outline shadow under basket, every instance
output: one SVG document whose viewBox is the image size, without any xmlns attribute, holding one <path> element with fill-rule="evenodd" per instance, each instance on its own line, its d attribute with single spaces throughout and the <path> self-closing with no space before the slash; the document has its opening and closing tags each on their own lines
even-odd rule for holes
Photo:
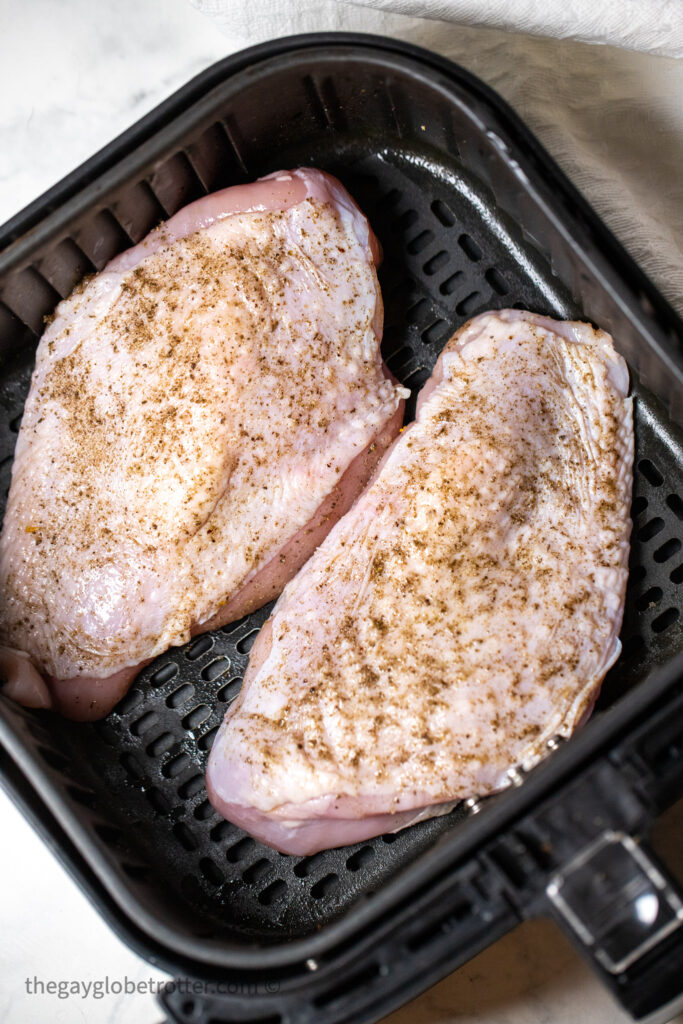
<svg viewBox="0 0 683 1024">
<path fill-rule="evenodd" d="M 238 693 L 251 647 L 269 607 L 163 655 L 145 669 L 120 705 L 101 723 L 83 725 L 0 701 L 3 784 L 126 943 L 176 977 L 202 979 L 201 992 L 173 985 L 161 997 L 167 1014 L 175 1021 L 373 1022 L 445 975 L 529 915 L 551 913 L 629 1010 L 641 1017 L 679 995 L 683 913 L 675 884 L 644 843 L 654 817 L 683 791 L 683 721 L 681 608 L 683 509 L 681 454 L 683 395 L 682 323 L 510 109 L 477 79 L 447 61 L 402 43 L 369 36 L 327 34 L 296 37 L 259 46 L 211 67 L 0 230 L 0 490 L 5 503 L 14 447 L 43 320 L 73 287 L 186 203 L 211 191 L 297 164 L 320 167 L 338 176 L 363 208 L 384 248 L 380 277 L 386 310 L 383 352 L 390 368 L 413 392 L 407 416 L 444 343 L 467 318 L 489 308 L 518 307 L 562 318 L 584 317 L 611 332 L 631 371 L 636 428 L 631 568 L 620 658 L 606 679 L 595 713 L 585 729 L 503 793 L 395 834 L 304 858 L 274 853 L 219 817 L 207 801 L 204 779 L 207 754 L 226 709 Z M 658 899 L 659 915 L 646 926 L 632 909 L 649 887 Z"/>
</svg>

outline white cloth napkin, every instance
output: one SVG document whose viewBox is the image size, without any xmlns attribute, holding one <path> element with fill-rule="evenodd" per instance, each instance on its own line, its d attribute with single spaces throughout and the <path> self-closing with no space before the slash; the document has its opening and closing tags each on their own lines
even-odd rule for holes
<svg viewBox="0 0 683 1024">
<path fill-rule="evenodd" d="M 214 18 L 233 50 L 268 39 L 300 32 L 335 30 L 371 32 L 397 37 L 426 47 L 460 63 L 492 86 L 515 108 L 618 237 L 679 312 L 683 315 L 683 60 L 673 59 L 683 52 L 683 0 L 451 0 L 358 0 L 353 4 L 324 0 L 191 0 L 195 7 Z"/>
<path fill-rule="evenodd" d="M 683 0 L 510 0 L 371 0 L 351 0 L 357 4 L 402 14 L 481 27 L 492 27 L 528 34 L 619 46 L 671 57 L 683 57 Z"/>
</svg>

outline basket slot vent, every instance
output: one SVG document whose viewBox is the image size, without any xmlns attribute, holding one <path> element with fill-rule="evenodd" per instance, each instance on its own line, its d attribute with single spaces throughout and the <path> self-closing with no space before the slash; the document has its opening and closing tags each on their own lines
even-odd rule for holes
<svg viewBox="0 0 683 1024">
<path fill-rule="evenodd" d="M 441 224 L 446 227 L 451 227 L 456 223 L 456 219 L 455 215 L 447 204 L 439 199 L 435 199 L 431 205 L 431 209 L 434 215 Z"/>
<path fill-rule="evenodd" d="M 133 243 L 137 243 L 162 221 L 166 218 L 166 211 L 155 195 L 149 183 L 144 179 L 123 189 L 111 207 L 111 213 L 118 223 L 121 229 Z"/>
<path fill-rule="evenodd" d="M 457 316 L 467 317 L 471 316 L 477 309 L 481 303 L 481 294 L 477 290 L 469 294 L 457 304 L 456 309 Z"/>
<path fill-rule="evenodd" d="M 178 673 L 178 665 L 172 662 L 158 668 L 150 677 L 150 682 L 153 687 L 162 686 L 174 678 Z"/>
<path fill-rule="evenodd" d="M 258 902 L 265 906 L 270 906 L 282 900 L 285 896 L 287 892 L 287 884 L 281 879 L 276 879 L 258 894 Z"/>
<path fill-rule="evenodd" d="M 131 245 L 134 240 L 122 225 L 115 214 L 110 209 L 102 209 L 90 220 L 81 225 L 74 234 L 74 241 L 98 270 L 102 269 L 112 258 Z"/>
<path fill-rule="evenodd" d="M 226 673 L 231 668 L 231 663 L 229 658 L 223 656 L 213 660 L 202 669 L 201 675 L 202 679 L 208 682 L 212 682 Z"/>
<path fill-rule="evenodd" d="M 235 677 L 230 679 L 227 683 L 220 688 L 216 695 L 219 700 L 226 703 L 230 702 L 238 695 L 242 682 L 242 677 Z"/>
<path fill-rule="evenodd" d="M 450 261 L 450 256 L 446 250 L 441 250 L 426 261 L 422 268 L 423 273 L 427 276 L 430 277 L 445 266 Z"/>
<path fill-rule="evenodd" d="M 672 538 L 668 540 L 655 551 L 653 557 L 655 562 L 660 563 L 660 564 L 666 562 L 680 551 L 682 546 L 681 541 L 677 538 Z"/>
<path fill-rule="evenodd" d="M 85 276 L 94 272 L 97 268 L 88 256 L 76 243 L 72 238 L 66 238 L 61 241 L 42 258 L 36 265 L 40 272 L 56 292 L 63 298 L 67 297 Z"/>
<path fill-rule="evenodd" d="M 242 137 L 241 133 L 233 116 L 228 116 L 219 123 L 229 144 L 238 168 L 246 178 L 250 176 L 246 158 L 246 145 Z"/>
<path fill-rule="evenodd" d="M 660 634 L 666 631 L 678 621 L 680 614 L 679 609 L 674 607 L 670 607 L 660 614 L 652 623 L 652 628 L 654 632 Z"/>
<path fill-rule="evenodd" d="M 184 683 L 166 698 L 166 703 L 169 708 L 176 709 L 188 702 L 195 693 L 195 689 L 193 685 L 189 683 Z"/>
<path fill-rule="evenodd" d="M 194 661 L 200 658 L 207 653 L 213 648 L 214 642 L 213 638 L 210 633 L 202 635 L 192 642 L 190 646 L 185 651 L 185 657 L 190 661 Z"/>
<path fill-rule="evenodd" d="M 177 210 L 205 194 L 205 190 L 186 155 L 181 151 L 176 153 L 157 167 L 149 180 L 150 187 L 156 198 L 168 215 L 174 214 Z"/>
<path fill-rule="evenodd" d="M 673 512 L 678 520 L 683 521 L 683 501 L 678 494 L 672 493 L 666 497 L 666 503 Z"/>
</svg>

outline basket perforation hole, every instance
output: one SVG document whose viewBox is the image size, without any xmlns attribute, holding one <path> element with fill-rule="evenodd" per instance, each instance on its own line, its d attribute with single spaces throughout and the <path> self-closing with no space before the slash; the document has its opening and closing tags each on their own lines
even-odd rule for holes
<svg viewBox="0 0 683 1024">
<path fill-rule="evenodd" d="M 670 574 L 670 579 L 673 583 L 677 585 L 683 582 L 683 562 L 673 570 Z"/>
<path fill-rule="evenodd" d="M 682 545 L 680 540 L 676 538 L 671 538 L 659 547 L 654 553 L 653 557 L 656 562 L 661 563 L 668 561 L 672 557 L 680 551 Z"/>
<path fill-rule="evenodd" d="M 387 360 L 388 365 L 393 369 L 394 367 L 399 368 L 408 363 L 413 357 L 413 352 L 410 346 L 406 346 L 404 345 L 394 352 Z"/>
<path fill-rule="evenodd" d="M 381 841 L 387 845 L 391 845 L 397 841 L 398 837 L 398 833 L 389 833 L 381 836 Z"/>
<path fill-rule="evenodd" d="M 194 686 L 186 682 L 169 695 L 166 700 L 166 703 L 169 708 L 176 709 L 188 701 L 194 694 Z"/>
<path fill-rule="evenodd" d="M 431 307 L 429 302 L 426 298 L 421 298 L 408 309 L 406 313 L 406 318 L 408 322 L 414 324 L 418 323 L 431 313 Z"/>
<path fill-rule="evenodd" d="M 265 906 L 270 906 L 282 899 L 287 891 L 287 884 L 281 879 L 276 879 L 258 894 L 258 902 Z"/>
<path fill-rule="evenodd" d="M 251 649 L 259 632 L 259 629 L 253 629 L 243 637 L 236 643 L 236 650 L 241 654 L 247 654 Z"/>
<path fill-rule="evenodd" d="M 208 720 L 212 713 L 211 707 L 206 704 L 200 704 L 194 708 L 183 718 L 182 722 L 184 729 L 193 730 L 201 725 Z"/>
<path fill-rule="evenodd" d="M 638 538 L 643 541 L 647 542 L 653 538 L 663 530 L 665 526 L 665 521 L 660 517 L 655 517 L 647 522 L 638 532 Z"/>
<path fill-rule="evenodd" d="M 216 695 L 219 700 L 226 703 L 230 702 L 238 695 L 242 682 L 242 677 L 237 676 L 232 678 L 220 688 Z"/>
<path fill-rule="evenodd" d="M 623 643 L 623 657 L 628 658 L 636 654 L 644 648 L 645 644 L 644 638 L 638 634 L 632 634 L 624 638 Z"/>
<path fill-rule="evenodd" d="M 110 719 L 106 719 L 93 723 L 93 731 L 97 736 L 100 742 L 111 747 L 118 747 L 120 739 L 120 729 L 114 715 Z"/>
<path fill-rule="evenodd" d="M 225 626 L 221 627 L 221 632 L 225 635 L 231 635 L 240 629 L 245 619 L 241 619 L 226 624 Z"/>
<path fill-rule="evenodd" d="M 333 872 L 326 875 L 315 883 L 311 888 L 311 895 L 315 900 L 326 898 L 336 889 L 339 882 L 339 875 Z"/>
<path fill-rule="evenodd" d="M 454 225 L 456 220 L 455 216 L 449 207 L 442 201 L 438 199 L 432 202 L 431 209 L 435 216 L 443 226 L 448 227 Z"/>
<path fill-rule="evenodd" d="M 638 469 L 651 485 L 657 487 L 661 486 L 664 480 L 663 476 L 654 464 L 648 459 L 641 459 L 638 464 Z"/>
<path fill-rule="evenodd" d="M 647 571 L 643 565 L 635 565 L 630 570 L 629 575 L 628 586 L 632 588 L 639 584 L 646 577 Z"/>
<path fill-rule="evenodd" d="M 208 634 L 204 634 L 195 641 L 192 644 L 185 652 L 185 657 L 190 661 L 195 661 L 211 650 L 215 641 L 212 636 Z"/>
<path fill-rule="evenodd" d="M 189 852 L 197 850 L 199 845 L 195 835 L 184 822 L 177 822 L 172 829 L 174 835 L 184 849 Z"/>
<path fill-rule="evenodd" d="M 648 508 L 648 501 L 646 497 L 642 496 L 638 496 L 633 499 L 631 513 L 633 518 L 638 516 Z"/>
<path fill-rule="evenodd" d="M 155 711 L 149 711 L 131 724 L 130 729 L 131 734 L 138 737 L 142 736 L 152 728 L 159 723 L 159 714 Z"/>
<path fill-rule="evenodd" d="M 18 433 L 20 428 L 21 422 L 23 415 L 23 411 L 10 420 L 9 425 L 10 431 L 14 433 Z"/>
<path fill-rule="evenodd" d="M 198 804 L 193 811 L 193 816 L 200 821 L 205 821 L 216 815 L 217 812 L 215 810 L 208 799 Z"/>
<path fill-rule="evenodd" d="M 116 707 L 116 712 L 121 715 L 129 714 L 132 711 L 142 702 L 143 696 L 142 692 L 137 689 L 131 689 Z"/>
<path fill-rule="evenodd" d="M 210 838 L 213 842 L 219 843 L 235 837 L 236 826 L 223 819 L 211 829 Z"/>
<path fill-rule="evenodd" d="M 374 850 L 372 846 L 367 845 L 362 847 L 349 857 L 346 861 L 346 866 L 349 871 L 356 872 L 360 870 L 368 864 L 374 859 Z"/>
<path fill-rule="evenodd" d="M 199 867 L 206 880 L 215 885 L 219 885 L 223 883 L 225 879 L 223 874 L 216 863 L 210 858 L 204 857 L 199 860 Z"/>
<path fill-rule="evenodd" d="M 180 887 L 183 896 L 190 901 L 201 900 L 203 895 L 201 886 L 197 877 L 193 874 L 185 874 L 181 880 Z"/>
<path fill-rule="evenodd" d="M 204 789 L 204 778 L 201 773 L 197 773 L 189 779 L 183 782 L 178 788 L 178 795 L 181 799 L 186 800 L 191 798 Z"/>
<path fill-rule="evenodd" d="M 255 841 L 248 837 L 244 837 L 226 851 L 226 859 L 231 863 L 237 863 L 245 858 L 255 846 Z"/>
<path fill-rule="evenodd" d="M 202 669 L 201 676 L 204 681 L 211 682 L 223 675 L 230 669 L 231 664 L 229 658 L 222 656 L 212 661 Z"/>
<path fill-rule="evenodd" d="M 446 250 L 441 250 L 425 262 L 422 269 L 426 276 L 431 276 L 434 274 L 449 262 L 450 256 Z"/>
<path fill-rule="evenodd" d="M 407 251 L 412 255 L 419 254 L 428 245 L 434 240 L 434 232 L 428 229 L 425 229 L 412 239 L 407 245 Z"/>
<path fill-rule="evenodd" d="M 266 858 L 260 858 L 245 869 L 242 875 L 243 880 L 248 884 L 256 884 L 265 880 L 273 872 L 273 867 L 270 861 Z"/>
<path fill-rule="evenodd" d="M 150 684 L 154 686 L 161 686 L 171 681 L 178 673 L 178 665 L 172 662 L 157 669 L 150 677 Z"/>
<path fill-rule="evenodd" d="M 129 752 L 125 752 L 120 756 L 119 761 L 122 766 L 130 778 L 140 782 L 145 776 L 145 772 L 144 767 L 137 756 Z"/>
<path fill-rule="evenodd" d="M 668 506 L 674 513 L 679 520 L 683 521 L 683 501 L 678 494 L 672 493 L 666 497 L 666 503 Z"/>
<path fill-rule="evenodd" d="M 171 732 L 165 731 L 151 741 L 146 748 L 146 753 L 150 756 L 155 758 L 171 751 L 175 744 L 178 742 L 175 737 Z"/>
<path fill-rule="evenodd" d="M 419 218 L 417 211 L 413 209 L 409 209 L 399 216 L 394 223 L 394 228 L 400 231 L 405 232 L 416 223 Z"/>
<path fill-rule="evenodd" d="M 485 278 L 487 282 L 497 294 L 502 295 L 508 294 L 509 290 L 509 286 L 506 280 L 497 268 L 493 267 L 488 269 L 485 274 Z"/>
<path fill-rule="evenodd" d="M 295 876 L 301 878 L 308 877 L 315 872 L 318 867 L 325 864 L 327 860 L 326 852 L 323 851 L 304 858 L 295 865 L 293 869 Z"/>
<path fill-rule="evenodd" d="M 208 731 L 200 736 L 197 742 L 197 745 L 200 750 L 204 752 L 208 752 L 212 746 L 219 729 L 219 725 L 217 725 Z"/>
<path fill-rule="evenodd" d="M 408 374 L 404 376 L 402 374 L 402 383 L 408 387 L 414 392 L 418 391 L 426 381 L 429 376 L 428 370 L 423 366 L 418 366 Z"/>
<path fill-rule="evenodd" d="M 482 251 L 478 245 L 470 235 L 463 233 L 458 239 L 458 243 L 465 254 L 474 262 L 479 261 L 482 256 Z"/>
<path fill-rule="evenodd" d="M 162 767 L 162 773 L 165 777 L 170 779 L 178 777 L 186 769 L 190 763 L 190 757 L 185 751 L 165 763 Z"/>
<path fill-rule="evenodd" d="M 656 605 L 661 599 L 663 595 L 662 588 L 655 586 L 648 589 L 636 602 L 636 608 L 640 611 L 645 611 Z"/>
<path fill-rule="evenodd" d="M 441 294 L 447 296 L 452 294 L 458 286 L 459 281 L 463 275 L 462 271 L 458 270 L 443 281 L 440 285 L 439 290 Z"/>
<path fill-rule="evenodd" d="M 470 293 L 457 304 L 456 309 L 456 314 L 459 316 L 469 316 L 475 311 L 481 301 L 481 297 L 479 291 L 475 291 Z"/>
<path fill-rule="evenodd" d="M 659 634 L 664 632 L 672 626 L 679 618 L 679 610 L 674 607 L 670 607 L 660 614 L 652 623 L 652 630 Z"/>
<path fill-rule="evenodd" d="M 392 188 L 380 201 L 380 205 L 384 208 L 388 208 L 397 205 L 403 195 L 400 190 L 396 188 Z"/>
<path fill-rule="evenodd" d="M 443 319 L 439 319 L 422 332 L 422 339 L 425 343 L 430 344 L 438 343 L 445 337 L 449 330 L 447 322 Z"/>
</svg>

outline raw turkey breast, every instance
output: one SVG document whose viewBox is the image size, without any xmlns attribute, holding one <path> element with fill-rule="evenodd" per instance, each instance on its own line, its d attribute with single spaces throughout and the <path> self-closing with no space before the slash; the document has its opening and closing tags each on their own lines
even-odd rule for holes
<svg viewBox="0 0 683 1024">
<path fill-rule="evenodd" d="M 632 413 L 627 369 L 608 335 L 582 322 L 562 323 L 514 309 L 475 317 L 449 341 L 420 397 L 416 420 L 395 442 L 370 485 L 285 590 L 255 644 L 241 693 L 227 714 L 209 755 L 208 788 L 213 805 L 227 818 L 281 851 L 300 855 L 365 839 L 446 811 L 459 799 L 501 789 L 511 766 L 529 768 L 543 757 L 549 737 L 569 735 L 590 713 L 606 671 L 617 658 L 627 576 L 633 448 Z"/>
<path fill-rule="evenodd" d="M 300 169 L 210 195 L 188 206 L 63 301 L 41 341 L 18 440 L 0 547 L 0 669 L 11 697 L 33 706 L 51 706 L 76 719 L 105 715 L 127 689 L 141 665 L 195 633 L 226 624 L 276 596 L 364 486 L 402 422 L 404 390 L 390 377 L 381 360 L 382 305 L 375 269 L 379 248 L 363 215 L 337 180 L 316 170 Z"/>
</svg>

